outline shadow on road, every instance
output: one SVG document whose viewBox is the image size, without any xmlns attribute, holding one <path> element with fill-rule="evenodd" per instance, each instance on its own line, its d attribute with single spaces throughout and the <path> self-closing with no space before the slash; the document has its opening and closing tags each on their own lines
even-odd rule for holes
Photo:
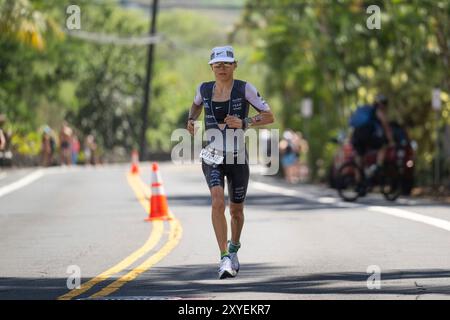
<svg viewBox="0 0 450 320">
<path fill-rule="evenodd" d="M 347 213 L 349 208 L 346 206 L 341 206 L 342 202 L 338 200 L 337 203 L 321 203 L 302 198 L 301 196 L 289 196 L 273 194 L 255 194 L 257 195 L 248 194 L 245 203 L 246 207 L 263 208 L 268 210 L 283 211 L 294 211 L 303 210 L 301 211 L 330 209 L 337 210 L 343 210 Z M 357 208 L 359 207 L 364 208 L 368 206 L 384 206 L 404 208 L 414 208 L 415 206 L 432 207 L 443 207 L 447 206 L 439 203 L 429 203 L 411 204 L 387 201 L 383 199 L 378 199 L 374 197 L 369 197 L 367 198 L 363 198 L 352 204 Z M 178 206 L 203 206 L 210 207 L 211 203 L 210 194 L 191 196 L 193 195 L 180 196 L 168 196 L 169 205 Z M 329 195 L 318 195 L 317 199 L 324 196 L 329 197 Z M 226 201 L 228 202 L 227 196 Z"/>
<path fill-rule="evenodd" d="M 425 280 L 441 279 L 450 277 L 450 270 L 435 269 L 421 270 L 396 270 L 383 272 L 381 276 L 382 286 L 381 290 L 371 290 L 367 288 L 367 281 L 369 274 L 357 272 L 331 273 L 276 277 L 268 276 L 275 271 L 280 272 L 280 267 L 273 267 L 262 264 L 253 264 L 245 265 L 245 269 L 242 269 L 236 279 L 216 280 L 215 265 L 185 265 L 174 268 L 164 268 L 154 269 L 152 275 L 147 279 L 142 279 L 128 285 L 129 292 L 138 295 L 147 295 L 145 294 L 169 296 L 200 295 L 214 295 L 214 293 L 239 293 L 252 292 L 280 294 L 317 294 L 350 295 L 354 294 L 367 295 L 379 294 L 390 295 L 404 295 L 439 294 L 450 295 L 450 283 L 430 287 L 419 284 Z M 395 283 L 395 280 L 403 280 L 400 282 Z M 252 280 L 246 282 L 246 278 Z"/>
<path fill-rule="evenodd" d="M 217 280 L 215 270 L 217 265 L 207 264 L 199 265 L 185 265 L 174 267 L 154 268 L 150 273 L 124 285 L 119 291 L 111 296 L 124 297 L 148 296 L 155 297 L 177 297 L 184 298 L 207 297 L 213 298 L 223 293 L 236 293 L 238 297 L 245 299 L 246 293 L 261 293 L 274 294 L 274 299 L 281 299 L 278 294 L 297 295 L 316 295 L 319 300 L 321 295 L 345 295 L 348 299 L 353 295 L 366 296 L 373 295 L 406 295 L 410 296 L 428 294 L 447 295 L 450 299 L 450 286 L 449 281 L 442 282 L 450 277 L 450 271 L 439 269 L 411 270 L 395 270 L 383 272 L 381 276 L 381 290 L 371 290 L 367 288 L 368 274 L 357 272 L 328 273 L 273 277 L 268 276 L 275 271 L 279 273 L 281 268 L 260 264 L 247 264 L 240 272 L 236 279 Z M 65 292 L 66 279 L 6 278 L 0 278 L 0 299 L 54 299 Z"/>
<path fill-rule="evenodd" d="M 299 198 L 280 195 L 248 195 L 245 202 L 246 207 L 254 207 L 258 208 L 262 207 L 269 210 L 285 211 L 306 210 L 329 209 L 342 209 L 341 207 L 325 204 L 318 204 L 314 202 Z M 211 200 L 209 194 L 204 196 L 168 196 L 169 205 L 174 206 L 202 206 L 211 207 Z"/>
</svg>

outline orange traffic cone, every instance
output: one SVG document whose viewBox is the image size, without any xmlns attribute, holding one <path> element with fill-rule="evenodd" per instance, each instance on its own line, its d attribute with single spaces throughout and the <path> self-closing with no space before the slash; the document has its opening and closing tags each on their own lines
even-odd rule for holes
<svg viewBox="0 0 450 320">
<path fill-rule="evenodd" d="M 167 200 L 164 190 L 161 177 L 159 173 L 158 163 L 152 163 L 152 191 L 150 201 L 150 211 L 149 216 L 145 221 L 162 220 L 171 220 L 168 207 Z"/>
<path fill-rule="evenodd" d="M 138 166 L 139 161 L 139 157 L 138 152 L 137 150 L 133 150 L 132 153 L 132 158 L 131 171 L 130 169 L 131 174 L 139 174 L 139 164 Z"/>
</svg>

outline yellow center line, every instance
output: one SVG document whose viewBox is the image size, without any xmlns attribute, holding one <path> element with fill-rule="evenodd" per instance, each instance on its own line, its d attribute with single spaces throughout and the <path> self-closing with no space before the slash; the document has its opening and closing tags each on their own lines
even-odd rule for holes
<svg viewBox="0 0 450 320">
<path fill-rule="evenodd" d="M 170 231 L 167 243 L 157 252 L 144 261 L 144 262 L 126 274 L 98 292 L 92 295 L 90 298 L 99 298 L 104 297 L 119 290 L 122 286 L 128 282 L 133 280 L 143 273 L 149 269 L 154 265 L 160 261 L 172 251 L 177 245 L 181 239 L 183 230 L 180 222 L 176 219 L 172 213 L 169 213 L 173 220 L 169 220 L 170 227 Z M 150 188 L 143 183 L 140 185 L 148 189 Z"/>
<path fill-rule="evenodd" d="M 128 174 L 127 177 L 129 184 L 133 190 L 137 198 L 147 214 L 148 213 L 150 212 L 150 204 L 149 200 L 151 195 L 151 191 L 149 187 L 143 183 L 142 179 L 138 176 L 136 175 Z"/>
<path fill-rule="evenodd" d="M 58 300 L 69 300 L 82 294 L 89 290 L 97 284 L 109 278 L 115 274 L 120 272 L 124 269 L 128 267 L 155 247 L 159 243 L 164 231 L 164 225 L 163 221 L 152 221 L 152 231 L 146 243 L 137 250 L 117 264 L 99 275 L 91 279 L 87 282 L 81 285 L 80 289 L 74 289 L 59 297 Z M 149 201 L 147 200 L 150 196 L 150 189 L 143 183 L 141 179 L 128 173 L 127 177 L 128 182 L 134 191 L 137 198 L 146 211 L 149 212 Z"/>
<path fill-rule="evenodd" d="M 135 279 L 141 274 L 145 272 L 149 269 L 154 265 L 160 261 L 172 251 L 177 245 L 181 238 L 182 234 L 182 229 L 181 225 L 178 220 L 170 220 L 170 232 L 168 241 L 158 252 L 151 256 L 140 265 L 109 285 L 89 298 L 99 298 L 104 297 L 113 293 L 120 289 L 123 285 Z"/>
</svg>

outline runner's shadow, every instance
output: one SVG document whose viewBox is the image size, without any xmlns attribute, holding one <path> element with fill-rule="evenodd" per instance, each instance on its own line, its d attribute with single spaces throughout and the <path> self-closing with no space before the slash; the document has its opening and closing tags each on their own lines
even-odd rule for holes
<svg viewBox="0 0 450 320">
<path fill-rule="evenodd" d="M 217 294 L 236 293 L 236 296 L 245 299 L 247 293 L 266 293 L 278 300 L 279 294 L 330 295 L 409 295 L 432 294 L 450 295 L 450 271 L 439 269 L 411 270 L 395 270 L 382 272 L 381 279 L 381 290 L 368 289 L 367 282 L 370 274 L 358 272 L 326 273 L 285 276 L 276 277 L 272 276 L 275 272 L 279 274 L 289 270 L 284 271 L 277 267 L 260 264 L 245 264 L 237 277 L 232 279 L 217 280 L 216 265 L 202 265 L 186 265 L 170 268 L 154 268 L 153 271 L 136 282 L 132 282 L 126 285 L 120 293 L 135 296 L 141 296 L 145 294 L 183 297 L 188 298 L 196 295 L 213 297 Z M 420 284 L 431 280 L 439 285 L 426 285 Z"/>
<path fill-rule="evenodd" d="M 367 283 L 370 274 L 362 272 L 348 272 L 305 274 L 293 274 L 298 270 L 291 268 L 282 268 L 265 264 L 243 264 L 237 277 L 218 281 L 216 272 L 217 264 L 191 264 L 172 267 L 156 267 L 127 283 L 108 298 L 145 297 L 178 297 L 187 299 L 202 298 L 211 299 L 226 294 L 232 294 L 238 299 L 246 299 L 264 294 L 264 299 L 276 299 L 289 297 L 279 295 L 314 295 L 316 299 L 321 299 L 321 295 L 346 295 L 350 298 L 354 295 L 363 296 L 382 295 L 400 295 L 413 296 L 425 294 L 438 294 L 450 299 L 450 271 L 442 269 L 396 270 L 383 271 L 381 275 L 381 288 L 376 290 L 368 288 Z M 4 300 L 13 299 L 55 299 L 61 295 L 67 293 L 66 278 L 1 277 L 0 282 L 0 299 Z M 287 276 L 274 276 L 274 274 L 292 274 Z M 98 292 L 98 288 L 90 293 Z M 89 279 L 83 279 L 83 283 Z"/>
</svg>

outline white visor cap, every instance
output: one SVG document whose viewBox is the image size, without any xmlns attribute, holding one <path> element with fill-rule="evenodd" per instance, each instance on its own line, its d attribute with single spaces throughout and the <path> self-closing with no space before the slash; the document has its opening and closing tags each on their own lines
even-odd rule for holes
<svg viewBox="0 0 450 320">
<path fill-rule="evenodd" d="M 233 47 L 229 46 L 223 46 L 219 47 L 212 48 L 209 64 L 213 64 L 217 62 L 234 62 L 236 61 L 234 57 L 234 51 Z"/>
</svg>

